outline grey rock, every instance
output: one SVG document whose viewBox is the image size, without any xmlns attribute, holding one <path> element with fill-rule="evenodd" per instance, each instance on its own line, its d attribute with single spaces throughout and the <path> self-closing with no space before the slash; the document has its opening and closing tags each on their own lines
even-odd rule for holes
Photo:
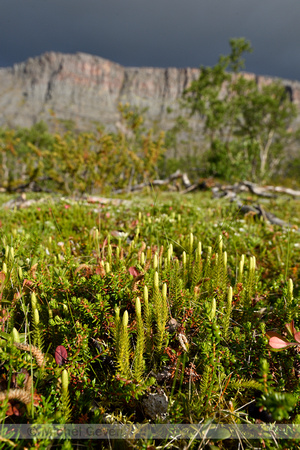
<svg viewBox="0 0 300 450">
<path fill-rule="evenodd" d="M 24 126 L 29 127 L 38 121 L 43 120 L 49 124 L 50 128 L 56 129 L 53 113 L 57 119 L 72 120 L 78 129 L 90 129 L 92 124 L 100 123 L 112 130 L 116 130 L 120 124 L 120 115 L 118 111 L 118 104 L 127 102 L 132 105 L 147 109 L 145 114 L 146 124 L 152 126 L 158 123 L 160 128 L 167 129 L 173 124 L 173 119 L 181 112 L 178 101 L 184 89 L 199 76 L 199 69 L 193 68 L 159 68 L 143 67 L 139 68 L 125 67 L 105 59 L 84 53 L 68 54 L 50 52 L 18 64 L 10 68 L 0 68 L 0 126 L 7 126 L 11 127 Z M 300 103 L 300 83 L 296 81 L 283 80 L 290 97 L 299 107 Z M 257 76 L 245 73 L 244 76 L 257 79 L 257 83 L 264 83 L 274 80 L 273 78 Z M 201 133 L 202 125 L 198 118 L 193 118 L 190 123 L 193 129 Z"/>
<path fill-rule="evenodd" d="M 148 417 L 153 420 L 157 418 L 158 417 L 163 417 L 166 415 L 168 408 L 169 402 L 168 398 L 165 393 L 162 391 L 158 393 L 151 393 L 146 397 L 143 399 L 142 404 L 144 411 L 145 416 Z"/>
<path fill-rule="evenodd" d="M 15 65 L 11 68 L 0 68 L 0 126 L 7 125 L 11 127 L 22 126 L 30 126 L 38 121 L 43 120 L 50 124 L 54 122 L 52 111 L 58 119 L 73 120 L 79 129 L 89 128 L 92 122 L 98 122 L 115 130 L 120 120 L 120 115 L 118 111 L 118 104 L 127 102 L 140 108 L 148 108 L 146 119 L 152 123 L 163 122 L 167 127 L 179 110 L 178 99 L 187 85 L 199 75 L 199 69 L 185 69 L 135 68 L 127 68 L 102 58 L 80 53 L 72 55 L 51 52 Z M 173 113 L 168 114 L 168 108 L 173 108 Z"/>
</svg>

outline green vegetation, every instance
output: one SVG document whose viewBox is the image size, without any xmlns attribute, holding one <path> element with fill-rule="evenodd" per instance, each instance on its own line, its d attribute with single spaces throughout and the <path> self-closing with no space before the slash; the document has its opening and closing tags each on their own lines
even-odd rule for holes
<svg viewBox="0 0 300 450">
<path fill-rule="evenodd" d="M 1 393 L 3 401 L 1 409 L 1 423 L 148 423 L 192 423 L 207 422 L 231 424 L 255 423 L 247 404 L 266 410 L 272 421 L 283 423 L 298 423 L 300 402 L 299 355 L 292 345 L 276 353 L 270 352 L 267 331 L 282 333 L 286 325 L 293 317 L 296 329 L 300 328 L 298 271 L 299 267 L 299 235 L 296 229 L 284 230 L 255 221 L 253 217 L 238 216 L 236 210 L 225 201 L 212 200 L 208 194 L 190 196 L 166 195 L 157 193 L 156 198 L 149 196 L 128 199 L 118 206 L 110 204 L 101 207 L 67 200 L 36 203 L 26 210 L 1 211 L 1 334 Z M 151 417 L 143 405 L 148 395 L 162 391 L 168 397 L 168 407 L 164 414 Z M 269 206 L 284 219 L 296 218 L 300 202 L 273 200 Z M 18 448 L 51 445 L 49 441 L 22 441 Z M 199 442 L 182 441 L 169 448 L 199 447 Z M 235 448 L 236 441 L 220 440 L 217 448 Z M 134 443 L 139 448 L 147 448 L 146 440 Z M 90 441 L 89 448 L 98 447 L 100 441 Z M 274 443 L 265 441 L 266 448 L 274 448 Z M 126 441 L 127 449 L 134 444 Z"/>
<path fill-rule="evenodd" d="M 242 76 L 241 71 L 244 67 L 243 53 L 252 51 L 250 43 L 244 39 L 230 39 L 231 53 L 227 56 L 221 56 L 218 63 L 212 68 L 202 66 L 198 80 L 193 81 L 184 93 L 184 106 L 188 108 L 191 115 L 197 114 L 204 119 L 204 130 L 209 142 L 209 152 L 208 157 L 211 173 L 226 179 L 248 179 L 254 181 L 264 181 L 276 173 L 282 166 L 282 160 L 288 155 L 284 151 L 299 134 L 290 128 L 293 120 L 296 116 L 296 107 L 291 101 L 283 85 L 279 82 L 271 82 L 259 87 L 254 76 Z"/>
<path fill-rule="evenodd" d="M 158 159 L 164 152 L 163 146 L 164 142 L 163 133 L 153 138 L 151 130 L 146 130 L 143 126 L 143 119 L 135 110 L 126 105 L 120 105 L 120 111 L 124 124 L 124 132 L 109 133 L 100 128 L 96 133 L 88 133 L 84 132 L 76 133 L 69 131 L 62 134 L 57 133 L 53 135 L 48 132 L 47 127 L 44 123 L 38 123 L 30 129 L 8 130 L 0 130 L 0 156 L 0 186 L 9 192 L 25 189 L 61 192 L 67 194 L 93 192 L 107 192 L 113 189 L 131 188 L 130 186 L 156 176 Z"/>
<path fill-rule="evenodd" d="M 99 128 L 97 133 L 78 133 L 70 123 L 63 123 L 69 131 L 51 134 L 42 122 L 29 129 L 0 130 L 0 176 L 2 192 L 0 211 L 0 424 L 203 424 L 209 428 L 219 424 L 254 424 L 256 419 L 277 424 L 300 424 L 300 380 L 299 247 L 299 201 L 284 197 L 263 199 L 264 207 L 292 226 L 284 228 L 269 224 L 249 213 L 244 215 L 227 199 L 212 199 L 208 192 L 184 195 L 155 190 L 151 184 L 153 180 L 182 166 L 182 160 L 163 160 L 164 151 L 178 145 L 183 130 L 188 137 L 191 132 L 188 122 L 180 117 L 168 133 L 157 133 L 145 128 L 140 112 L 127 105 L 119 105 L 124 126 L 115 134 Z M 209 152 L 201 156 L 206 172 L 230 181 L 243 177 L 256 181 L 270 181 L 280 165 L 279 177 L 287 173 L 285 145 L 298 137 L 290 128 L 295 111 L 279 83 L 257 86 L 254 80 L 240 76 L 243 52 L 251 50 L 248 42 L 239 39 L 231 41 L 231 55 L 221 58 L 213 69 L 203 68 L 199 78 L 185 91 L 183 104 L 192 114 L 200 114 L 204 119 Z M 225 434 L 216 440 L 204 438 L 113 440 L 58 440 L 42 438 L 12 440 L 0 434 L 0 448 L 33 449 L 110 448 L 235 449 L 237 441 Z M 241 448 L 286 448 L 286 443 L 274 439 L 246 440 L 239 434 Z M 4 203 L 29 190 L 30 205 L 24 209 Z M 123 189 L 123 198 L 91 199 L 81 194 L 113 193 Z M 137 196 L 128 192 L 138 182 L 148 186 Z M 288 448 L 299 448 L 297 440 L 289 440 Z M 249 192 L 243 201 L 249 204 L 255 200 Z M 201 161 L 196 153 L 189 162 Z M 193 179 L 191 165 L 187 170 Z"/>
</svg>

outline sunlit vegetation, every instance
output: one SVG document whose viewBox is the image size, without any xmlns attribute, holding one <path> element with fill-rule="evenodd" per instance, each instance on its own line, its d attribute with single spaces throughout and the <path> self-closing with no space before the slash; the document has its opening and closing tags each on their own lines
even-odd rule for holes
<svg viewBox="0 0 300 450">
<path fill-rule="evenodd" d="M 150 183 L 193 160 L 165 161 L 164 156 L 170 145 L 176 145 L 187 123 L 180 119 L 166 134 L 147 129 L 139 112 L 128 105 L 119 105 L 124 127 L 115 133 L 99 128 L 97 132 L 85 133 L 74 131 L 51 134 L 42 122 L 29 129 L 0 130 L 0 180 L 2 191 L 0 201 L 0 424 L 135 424 L 253 424 L 256 420 L 280 424 L 300 424 L 299 287 L 299 201 L 285 196 L 263 199 L 264 207 L 290 225 L 278 227 L 249 213 L 244 216 L 234 203 L 212 197 L 210 192 L 172 193 L 153 187 Z M 288 167 L 283 145 L 291 139 L 297 140 L 297 134 L 289 130 L 288 123 L 295 114 L 280 85 L 264 86 L 260 92 L 253 82 L 239 77 L 242 53 L 250 49 L 245 40 L 232 40 L 232 55 L 220 59 L 215 68 L 205 70 L 184 95 L 185 108 L 205 117 L 208 147 L 203 160 L 208 174 L 229 181 L 244 177 L 254 181 L 271 181 L 276 167 Z M 235 449 L 238 441 L 225 436 L 217 441 L 180 439 L 101 441 L 35 439 L 14 441 L 0 436 L 0 448 L 121 448 L 206 448 Z M 241 435 L 240 448 L 286 448 L 286 442 L 271 440 L 245 441 Z M 17 199 L 24 190 L 30 202 L 25 209 Z M 140 183 L 148 186 L 138 194 L 130 193 L 131 187 Z M 220 90 L 224 81 L 230 87 L 228 95 L 219 99 Z M 242 200 L 249 204 L 256 201 L 254 194 L 247 193 Z M 288 448 L 298 448 L 295 440 L 290 440 Z M 193 177 L 193 164 L 184 168 Z M 110 193 L 111 198 L 91 196 Z M 242 94 L 247 89 L 249 100 Z M 122 196 L 113 194 L 122 189 Z"/>
</svg>

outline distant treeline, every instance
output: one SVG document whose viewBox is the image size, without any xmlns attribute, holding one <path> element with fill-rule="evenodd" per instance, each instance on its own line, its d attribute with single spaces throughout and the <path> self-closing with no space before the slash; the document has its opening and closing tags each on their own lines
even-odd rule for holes
<svg viewBox="0 0 300 450">
<path fill-rule="evenodd" d="M 143 121 L 142 117 L 130 109 L 129 105 L 124 105 L 119 107 L 126 127 L 124 132 L 110 133 L 99 128 L 97 132 L 70 132 L 50 134 L 45 123 L 39 122 L 29 129 L 24 128 L 16 130 L 0 130 L 0 187 L 9 192 L 27 189 L 57 191 L 69 194 L 76 193 L 108 191 L 115 189 L 127 188 L 128 184 L 143 182 L 159 175 L 157 171 L 158 161 L 164 151 L 164 136 L 162 132 L 154 138 L 151 130 L 145 130 L 142 125 Z"/>
</svg>

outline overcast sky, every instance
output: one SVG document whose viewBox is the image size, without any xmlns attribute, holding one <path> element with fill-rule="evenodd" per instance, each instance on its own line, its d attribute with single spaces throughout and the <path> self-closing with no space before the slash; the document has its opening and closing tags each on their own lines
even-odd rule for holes
<svg viewBox="0 0 300 450">
<path fill-rule="evenodd" d="M 9 66 L 48 51 L 55 51 L 67 53 L 85 52 L 103 57 L 127 66 L 180 67 L 194 67 L 214 65 L 217 61 L 220 54 L 227 54 L 229 50 L 229 37 L 244 37 L 251 41 L 254 51 L 246 60 L 246 69 L 257 74 L 277 76 L 300 81 L 300 0 L 0 0 L 0 66 Z"/>
</svg>

